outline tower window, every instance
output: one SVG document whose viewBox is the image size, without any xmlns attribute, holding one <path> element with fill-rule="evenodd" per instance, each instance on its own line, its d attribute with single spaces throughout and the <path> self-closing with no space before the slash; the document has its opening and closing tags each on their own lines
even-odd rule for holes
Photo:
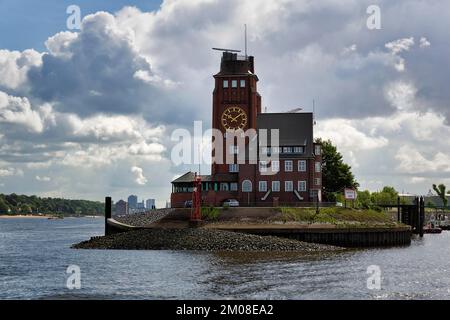
<svg viewBox="0 0 450 320">
<path fill-rule="evenodd" d="M 272 181 L 272 191 L 275 192 L 279 192 L 280 190 L 280 181 Z"/>
<path fill-rule="evenodd" d="M 285 172 L 292 172 L 293 170 L 293 161 L 291 160 L 286 160 L 285 163 Z"/>
<path fill-rule="evenodd" d="M 228 80 L 223 80 L 223 88 L 228 88 L 229 87 L 229 83 Z"/>
<path fill-rule="evenodd" d="M 252 182 L 249 180 L 244 180 L 242 183 L 242 192 L 252 192 Z"/>
<path fill-rule="evenodd" d="M 232 80 L 232 88 L 237 88 L 237 80 Z"/>
<path fill-rule="evenodd" d="M 292 192 L 293 190 L 293 181 L 285 181 L 285 192 Z"/>
<path fill-rule="evenodd" d="M 301 172 L 306 172 L 306 161 L 304 160 L 299 160 L 298 163 L 298 171 Z"/>
<path fill-rule="evenodd" d="M 267 192 L 267 181 L 259 181 L 259 192 Z"/>
<path fill-rule="evenodd" d="M 298 191 L 303 192 L 307 191 L 306 190 L 306 181 L 298 181 Z"/>
<path fill-rule="evenodd" d="M 246 81 L 244 80 L 240 80 L 240 86 L 241 88 L 245 88 L 246 84 Z"/>
</svg>

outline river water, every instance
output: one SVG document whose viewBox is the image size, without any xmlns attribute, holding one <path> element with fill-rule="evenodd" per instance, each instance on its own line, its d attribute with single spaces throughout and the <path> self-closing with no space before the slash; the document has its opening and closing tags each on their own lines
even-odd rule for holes
<svg viewBox="0 0 450 320">
<path fill-rule="evenodd" d="M 0 299 L 311 299 L 450 299 L 450 232 L 426 235 L 423 239 L 413 239 L 411 246 L 398 248 L 354 250 L 342 253 L 304 255 L 293 253 L 220 253 L 169 251 L 75 250 L 69 248 L 73 244 L 103 233 L 103 218 L 67 218 L 63 220 L 29 219 L 0 219 Z M 69 290 L 66 285 L 69 276 L 66 272 L 68 265 L 79 265 L 81 273 L 81 288 Z M 381 273 L 381 289 L 369 289 L 367 285 L 368 278 L 367 267 L 378 266 Z"/>
</svg>

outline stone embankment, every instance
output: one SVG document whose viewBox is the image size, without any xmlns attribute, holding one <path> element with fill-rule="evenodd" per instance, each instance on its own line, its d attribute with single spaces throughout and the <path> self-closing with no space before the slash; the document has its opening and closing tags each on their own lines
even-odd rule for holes
<svg viewBox="0 0 450 320">
<path fill-rule="evenodd" d="M 115 216 L 114 219 L 119 222 L 129 225 L 134 226 L 147 226 L 153 223 L 158 221 L 166 216 L 174 210 L 169 208 L 170 209 L 162 209 L 154 210 L 144 213 L 132 214 L 124 216 Z"/>
<path fill-rule="evenodd" d="M 189 228 L 185 229 L 145 229 L 114 234 L 101 237 L 94 237 L 87 241 L 82 242 L 73 246 L 73 248 L 80 249 L 111 249 L 144 250 L 192 250 L 215 251 L 290 251 L 310 253 L 319 252 L 340 251 L 345 249 L 333 246 L 301 242 L 301 241 L 269 236 L 262 236 L 225 231 L 196 228 Z"/>
</svg>

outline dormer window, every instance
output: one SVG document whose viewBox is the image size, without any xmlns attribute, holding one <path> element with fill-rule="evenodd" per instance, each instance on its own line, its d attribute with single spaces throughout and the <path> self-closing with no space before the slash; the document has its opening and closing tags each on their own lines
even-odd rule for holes
<svg viewBox="0 0 450 320">
<path fill-rule="evenodd" d="M 227 80 L 223 80 L 223 88 L 228 88 L 229 86 L 229 81 Z"/>
</svg>

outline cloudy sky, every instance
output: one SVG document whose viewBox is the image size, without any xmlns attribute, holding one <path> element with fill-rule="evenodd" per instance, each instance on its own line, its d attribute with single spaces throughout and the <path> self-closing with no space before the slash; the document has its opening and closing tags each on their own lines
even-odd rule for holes
<svg viewBox="0 0 450 320">
<path fill-rule="evenodd" d="M 161 207 L 169 197 L 172 178 L 195 166 L 174 166 L 170 159 L 172 144 L 169 137 L 176 128 L 192 129 L 194 120 L 203 120 L 205 129 L 210 126 L 213 75 L 219 69 L 220 55 L 210 47 L 243 48 L 243 23 L 248 25 L 249 53 L 255 56 L 260 92 L 268 112 L 285 111 L 299 106 L 310 112 L 314 98 L 316 105 L 316 136 L 333 139 L 351 166 L 363 189 L 377 190 L 384 185 L 392 185 L 402 192 L 427 193 L 432 183 L 450 183 L 450 39 L 448 35 L 450 16 L 450 2 L 443 0 L 372 1 L 350 0 L 282 0 L 204 0 L 130 1 L 33 1 L 1 0 L 0 5 L 0 144 L 0 192 L 101 200 L 106 195 L 112 195 L 115 201 L 132 193 L 144 198 L 155 197 Z M 381 30 L 367 29 L 367 7 L 373 3 L 381 7 Z M 79 5 L 82 17 L 80 29 L 68 29 L 66 8 L 70 5 Z"/>
</svg>

